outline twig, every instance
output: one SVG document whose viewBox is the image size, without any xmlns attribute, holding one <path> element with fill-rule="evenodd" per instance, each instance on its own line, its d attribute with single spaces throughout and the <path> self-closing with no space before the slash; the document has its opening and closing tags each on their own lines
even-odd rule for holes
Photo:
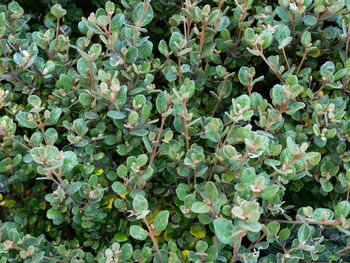
<svg viewBox="0 0 350 263">
<path fill-rule="evenodd" d="M 302 60 L 300 64 L 296 73 L 296 77 L 297 76 L 305 59 L 308 52 L 307 48 L 305 46 L 305 51 L 303 56 L 302 59 Z"/>
<path fill-rule="evenodd" d="M 223 84 L 220 92 L 219 97 L 221 99 L 217 100 L 217 101 L 213 111 L 212 116 L 214 116 L 218 106 L 223 96 L 223 92 L 226 84 L 227 78 L 228 73 L 226 72 L 224 76 Z"/>
<path fill-rule="evenodd" d="M 323 225 L 327 225 L 338 226 L 340 225 L 340 221 L 338 219 L 334 220 L 323 221 L 325 220 L 318 221 L 310 219 L 306 219 L 305 222 L 301 221 L 290 221 L 286 220 L 270 219 L 266 219 L 267 222 L 276 222 L 290 224 L 303 224 L 308 223 L 306 224 Z M 347 225 L 346 227 L 348 227 Z"/>
<path fill-rule="evenodd" d="M 56 39 L 58 39 L 59 31 L 60 22 L 60 18 L 57 18 L 56 33 Z"/>
<path fill-rule="evenodd" d="M 19 141 L 11 136 L 12 135 L 8 134 L 6 130 L 4 132 L 0 132 L 0 135 L 5 136 L 9 139 L 18 144 L 24 148 L 25 148 L 29 153 L 31 149 L 30 148 Z"/>
<path fill-rule="evenodd" d="M 271 64 L 266 58 L 263 53 L 263 49 L 261 44 L 260 46 L 260 56 L 265 62 L 274 73 L 277 77 L 283 84 L 285 83 L 281 76 L 275 69 Z"/>
<path fill-rule="evenodd" d="M 30 254 L 29 255 L 29 256 L 34 257 L 38 255 L 37 253 L 30 253 L 25 249 L 19 247 L 15 245 L 11 245 L 13 246 L 8 249 L 11 249 L 16 250 L 23 251 Z M 68 262 L 63 260 L 52 258 L 51 257 L 43 256 L 43 258 L 49 260 L 62 263 L 70 263 Z"/>
<path fill-rule="evenodd" d="M 207 25 L 207 22 L 204 18 L 202 21 L 202 30 L 200 34 L 200 47 L 199 56 L 198 58 L 195 72 L 197 72 L 199 67 L 199 65 L 201 61 L 203 50 L 204 40 L 204 36 Z"/>
<path fill-rule="evenodd" d="M 146 218 L 144 216 L 143 220 L 146 225 L 148 229 L 148 235 L 151 239 L 154 245 L 161 262 L 164 263 L 165 263 L 160 252 L 156 239 L 155 239 L 153 226 L 151 227 L 148 222 Z"/>
<path fill-rule="evenodd" d="M 284 47 L 283 46 L 282 51 L 283 55 L 287 65 L 288 69 L 290 69 L 290 66 L 286 55 Z"/>
</svg>

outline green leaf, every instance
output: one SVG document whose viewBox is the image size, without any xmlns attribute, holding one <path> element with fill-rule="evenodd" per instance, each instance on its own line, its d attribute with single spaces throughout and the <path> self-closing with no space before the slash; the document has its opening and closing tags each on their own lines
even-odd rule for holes
<svg viewBox="0 0 350 263">
<path fill-rule="evenodd" d="M 265 41 L 264 42 L 262 46 L 263 50 L 264 49 L 268 48 L 272 43 L 273 41 L 273 36 L 271 32 L 272 31 L 267 30 L 263 30 L 259 36 L 260 38 L 261 36 L 261 40 Z"/>
<path fill-rule="evenodd" d="M 119 14 L 114 15 L 111 21 L 111 31 L 114 31 L 120 28 L 121 28 L 121 27 L 125 22 L 126 21 L 125 18 L 124 14 L 120 13 L 117 13 Z"/>
<path fill-rule="evenodd" d="M 335 217 L 338 218 L 342 216 L 345 218 L 347 217 L 350 211 L 350 205 L 348 201 L 342 201 L 338 203 L 334 209 Z"/>
<path fill-rule="evenodd" d="M 153 48 L 153 43 L 150 41 L 145 41 L 142 45 L 138 47 L 138 59 L 144 59 L 148 57 L 152 54 Z"/>
<path fill-rule="evenodd" d="M 81 182 L 75 182 L 69 186 L 67 190 L 67 193 L 70 195 L 72 195 L 78 191 L 79 191 L 82 185 Z"/>
<path fill-rule="evenodd" d="M 101 44 L 98 44 L 94 43 L 90 48 L 89 53 L 93 55 L 93 59 L 95 60 L 98 59 L 102 52 L 102 48 Z M 91 60 L 90 57 L 89 60 Z"/>
<path fill-rule="evenodd" d="M 286 39 L 282 40 L 278 47 L 280 49 L 284 48 L 285 47 L 290 44 L 293 39 L 292 37 L 287 37 Z"/>
<path fill-rule="evenodd" d="M 276 11 L 279 18 L 283 20 L 285 22 L 290 22 L 290 19 L 288 15 L 284 9 L 285 8 L 280 7 L 282 6 L 277 6 L 279 7 L 276 7 Z"/>
<path fill-rule="evenodd" d="M 109 23 L 109 17 L 104 15 L 99 15 L 101 16 L 97 17 L 97 24 L 102 27 L 104 27 L 108 25 Z"/>
<path fill-rule="evenodd" d="M 60 77 L 60 78 L 56 83 L 56 87 L 58 88 L 71 89 L 73 87 L 73 83 L 71 77 L 65 74 L 61 74 Z"/>
<path fill-rule="evenodd" d="M 11 228 L 8 233 L 8 235 L 9 239 L 15 243 L 19 242 L 20 238 L 19 234 L 16 228 Z"/>
<path fill-rule="evenodd" d="M 126 117 L 125 113 L 116 111 L 108 111 L 107 114 L 107 116 L 113 119 L 120 120 L 120 119 L 124 119 Z"/>
<path fill-rule="evenodd" d="M 274 197 L 278 191 L 279 190 L 279 186 L 276 184 L 272 184 L 274 185 L 271 185 L 263 189 L 263 191 L 259 194 L 263 199 L 268 200 Z"/>
<path fill-rule="evenodd" d="M 204 59 L 208 58 L 212 55 L 215 48 L 215 43 L 209 43 L 204 49 L 202 54 L 202 58 Z"/>
<path fill-rule="evenodd" d="M 285 228 L 283 229 L 279 232 L 278 237 L 280 240 L 287 240 L 287 239 L 290 235 L 291 232 L 290 231 L 288 228 Z"/>
<path fill-rule="evenodd" d="M 127 190 L 125 186 L 120 182 L 114 182 L 111 187 L 112 187 L 112 190 L 117 193 L 122 195 L 126 193 Z"/>
<path fill-rule="evenodd" d="M 214 220 L 214 225 L 215 233 L 217 237 L 220 241 L 221 242 L 225 244 L 233 245 L 233 234 L 234 232 L 233 227 L 234 229 L 232 222 L 229 220 L 225 218 L 219 218 Z"/>
<path fill-rule="evenodd" d="M 73 122 L 73 126 L 75 130 L 80 136 L 84 136 L 88 131 L 88 128 L 84 120 L 82 119 L 77 119 Z"/>
<path fill-rule="evenodd" d="M 55 4 L 55 5 L 51 7 L 51 13 L 57 18 L 61 18 L 68 12 L 65 9 L 64 10 L 60 4 Z"/>
<path fill-rule="evenodd" d="M 76 166 L 77 162 L 77 157 L 75 153 L 71 151 L 65 151 L 63 157 L 64 157 L 62 169 L 63 172 L 68 172 L 72 170 Z"/>
<path fill-rule="evenodd" d="M 247 85 L 249 81 L 249 77 L 248 72 L 249 74 L 249 68 L 244 66 L 245 67 L 241 67 L 238 74 L 238 78 L 241 84 L 245 86 L 247 86 Z"/>
<path fill-rule="evenodd" d="M 115 9 L 115 4 L 113 2 L 109 1 L 108 0 L 105 4 L 105 9 L 107 13 L 113 13 Z"/>
<path fill-rule="evenodd" d="M 137 157 L 137 161 L 136 161 L 138 166 L 142 167 L 143 166 L 147 164 L 148 160 L 148 156 L 146 154 L 142 154 Z"/>
<path fill-rule="evenodd" d="M 288 8 L 290 3 L 290 0 L 278 0 L 278 4 L 282 7 L 284 8 Z"/>
<path fill-rule="evenodd" d="M 129 63 L 133 63 L 137 60 L 138 56 L 138 49 L 136 47 L 130 46 L 128 49 L 128 51 L 126 57 L 126 62 Z"/>
<path fill-rule="evenodd" d="M 183 40 L 184 40 L 184 36 L 181 33 L 177 32 L 173 32 L 169 40 L 169 46 L 172 51 L 175 52 L 178 50 L 178 47 Z"/>
<path fill-rule="evenodd" d="M 210 14 L 208 18 L 208 23 L 209 25 L 213 25 L 216 21 L 218 17 L 220 14 L 220 10 L 216 9 L 214 10 L 210 13 Z"/>
<path fill-rule="evenodd" d="M 6 20 L 6 16 L 4 12 L 1 12 L 0 15 L 0 27 L 3 27 L 5 24 Z"/>
<path fill-rule="evenodd" d="M 138 240 L 142 240 L 141 241 L 146 239 L 147 237 L 146 231 L 141 227 L 137 225 L 132 225 L 130 228 L 130 233 L 132 237 Z"/>
<path fill-rule="evenodd" d="M 49 145 L 54 145 L 58 138 L 58 134 L 56 130 L 57 129 L 51 128 L 50 128 L 46 130 L 45 134 Z"/>
<path fill-rule="evenodd" d="M 16 15 L 17 18 L 21 17 L 23 15 L 24 11 L 22 7 L 15 1 L 13 1 L 9 4 L 8 8 L 12 13 L 17 14 L 18 14 L 18 16 Z"/>
<path fill-rule="evenodd" d="M 159 232 L 163 231 L 167 227 L 169 218 L 169 211 L 162 211 L 158 213 L 155 218 L 154 221 L 153 226 L 154 224 L 155 231 Z"/>
<path fill-rule="evenodd" d="M 36 128 L 36 125 L 28 121 L 28 117 L 27 117 L 29 113 L 27 112 L 21 112 L 16 115 L 16 117 L 17 121 L 21 124 L 20 125 L 26 128 Z"/>
<path fill-rule="evenodd" d="M 224 17 L 221 17 L 217 31 L 219 32 L 227 28 L 229 25 L 231 21 L 230 20 L 227 16 L 222 16 Z"/>
<path fill-rule="evenodd" d="M 83 58 L 78 59 L 77 65 L 77 69 L 80 75 L 87 76 L 88 76 L 88 72 L 90 72 L 90 67 L 89 63 L 90 59 L 88 60 L 87 59 L 82 57 Z M 95 63 L 92 63 L 92 70 L 95 75 L 96 72 L 96 67 Z M 79 52 L 79 49 L 78 50 Z"/>
<path fill-rule="evenodd" d="M 132 16 L 133 22 L 137 23 L 141 22 L 140 25 L 142 27 L 143 27 L 150 23 L 153 19 L 153 10 L 150 4 L 148 3 L 139 3 L 134 9 L 132 13 Z"/>
<path fill-rule="evenodd" d="M 294 155 L 300 152 L 298 145 L 294 143 L 293 139 L 290 137 L 288 137 L 286 141 L 287 141 L 287 147 L 290 152 Z"/>
<path fill-rule="evenodd" d="M 311 236 L 311 230 L 309 225 L 305 224 L 304 224 L 299 228 L 298 233 L 298 240 L 302 242 L 306 242 Z"/>
<path fill-rule="evenodd" d="M 310 15 L 306 15 L 304 18 L 304 21 L 305 25 L 309 26 L 313 26 L 317 24 L 317 18 L 314 16 Z"/>
<path fill-rule="evenodd" d="M 267 227 L 268 231 L 269 229 L 270 236 L 274 236 L 278 234 L 276 233 L 278 233 L 280 228 L 280 224 L 277 222 L 269 222 L 266 227 Z"/>
<path fill-rule="evenodd" d="M 142 137 L 146 136 L 149 132 L 149 130 L 143 129 L 138 129 L 129 133 L 130 135 Z"/>
<path fill-rule="evenodd" d="M 92 100 L 91 96 L 90 95 L 85 93 L 81 93 L 79 96 L 79 102 L 84 106 L 89 106 L 91 104 Z"/>
<path fill-rule="evenodd" d="M 163 40 L 161 40 L 158 45 L 158 49 L 161 54 L 165 55 L 168 50 L 168 48 L 166 42 Z"/>
<path fill-rule="evenodd" d="M 271 97 L 273 100 L 277 105 L 281 105 L 284 100 L 286 100 L 286 99 L 285 95 L 284 97 L 285 89 L 282 85 L 277 84 L 272 88 L 271 93 Z"/>
<path fill-rule="evenodd" d="M 323 76 L 323 78 L 326 74 L 326 72 L 331 72 L 329 73 L 333 74 L 335 70 L 335 66 L 333 62 L 329 61 L 326 62 L 321 66 L 320 71 L 321 76 Z"/>
<path fill-rule="evenodd" d="M 62 217 L 62 212 L 59 210 L 54 208 L 50 208 L 47 212 L 47 217 L 50 219 L 57 219 L 61 217 Z"/>
<path fill-rule="evenodd" d="M 157 97 L 156 102 L 156 108 L 159 113 L 160 114 L 161 114 L 166 110 L 167 106 L 166 98 L 163 92 L 160 92 Z"/>
<path fill-rule="evenodd" d="M 205 203 L 203 202 L 197 201 L 193 203 L 191 207 L 192 212 L 200 214 L 204 214 L 209 212 L 210 211 L 210 207 Z"/>
<path fill-rule="evenodd" d="M 41 104 L 41 100 L 38 96 L 34 95 L 32 95 L 28 97 L 28 103 L 32 105 L 33 107 L 37 106 L 38 108 Z"/>
<path fill-rule="evenodd" d="M 284 40 L 290 37 L 290 31 L 289 27 L 283 24 L 278 24 L 274 32 L 274 38 L 280 43 Z"/>
<path fill-rule="evenodd" d="M 50 117 L 46 123 L 47 126 L 54 125 L 56 125 L 60 116 L 62 112 L 62 109 L 60 108 L 57 108 L 53 109 L 50 113 Z"/>
<path fill-rule="evenodd" d="M 301 38 L 301 42 L 304 47 L 311 43 L 311 33 L 307 31 L 306 31 L 302 34 Z"/>
<path fill-rule="evenodd" d="M 134 124 L 138 122 L 139 118 L 139 116 L 137 112 L 136 111 L 132 111 L 129 115 L 128 117 L 128 121 L 132 124 Z"/>
<path fill-rule="evenodd" d="M 31 263 L 40 263 L 44 257 L 45 253 L 46 252 L 42 251 L 38 253 L 36 253 L 36 255 L 31 261 Z"/>
<path fill-rule="evenodd" d="M 136 195 L 133 200 L 133 204 L 132 202 L 133 208 L 134 210 L 139 213 L 144 211 L 148 210 L 148 202 L 146 198 L 141 195 Z"/>
<path fill-rule="evenodd" d="M 132 257 L 133 253 L 133 248 L 131 244 L 130 243 L 126 243 L 122 245 L 120 249 L 120 259 L 123 260 L 127 261 L 128 260 Z"/>
<path fill-rule="evenodd" d="M 208 182 L 206 183 L 204 188 L 206 193 L 208 197 L 211 202 L 215 202 L 218 198 L 218 191 L 214 183 L 212 182 Z"/>
</svg>

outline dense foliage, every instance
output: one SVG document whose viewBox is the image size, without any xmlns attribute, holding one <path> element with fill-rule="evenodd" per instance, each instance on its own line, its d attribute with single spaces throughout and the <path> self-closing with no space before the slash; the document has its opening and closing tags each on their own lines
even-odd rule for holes
<svg viewBox="0 0 350 263">
<path fill-rule="evenodd" d="M 350 0 L 300 0 L 258 1 L 249 0 L 177 1 L 123 0 L 117 3 L 95 0 L 77 13 L 71 12 L 81 1 L 42 1 L 43 9 L 30 8 L 27 12 L 21 5 L 32 1 L 11 1 L 0 8 L 0 262 L 37 262 L 155 262 L 257 262 L 261 263 L 328 262 L 350 262 L 350 151 L 349 86 Z M 98 9 L 86 17 L 79 17 L 91 7 Z"/>
</svg>

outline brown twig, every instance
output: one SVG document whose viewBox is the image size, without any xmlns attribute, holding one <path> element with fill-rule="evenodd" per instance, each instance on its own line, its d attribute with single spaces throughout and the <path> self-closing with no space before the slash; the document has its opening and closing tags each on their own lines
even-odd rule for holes
<svg viewBox="0 0 350 263">
<path fill-rule="evenodd" d="M 154 235 L 155 231 L 153 227 L 154 226 L 150 226 L 146 218 L 144 216 L 143 221 L 146 225 L 148 230 L 148 235 L 151 239 L 156 250 L 160 260 L 163 263 L 165 263 L 160 252 L 157 242 Z"/>
<path fill-rule="evenodd" d="M 221 101 L 221 100 L 223 96 L 223 92 L 226 84 L 227 78 L 228 73 L 226 72 L 224 76 L 223 84 L 219 95 L 219 99 L 217 101 L 213 111 L 212 116 L 214 116 L 218 106 Z"/>
<path fill-rule="evenodd" d="M 5 129 L 4 132 L 0 132 L 0 135 L 5 136 L 9 139 L 18 144 L 24 148 L 25 148 L 29 153 L 31 149 L 30 148 L 19 141 L 11 136 L 10 133 L 9 135 Z"/>
<path fill-rule="evenodd" d="M 297 70 L 296 75 L 297 76 L 305 59 L 308 52 L 307 48 L 305 46 L 305 51 L 303 55 L 302 60 Z"/>
<path fill-rule="evenodd" d="M 11 245 L 13 246 L 8 249 L 23 251 L 29 254 L 30 257 L 34 257 L 38 255 L 37 253 L 30 253 L 25 249 L 19 247 L 15 245 Z M 55 262 L 66 263 L 70 263 L 68 262 L 63 260 L 57 259 L 51 257 L 43 256 L 44 259 L 50 260 Z"/>
</svg>

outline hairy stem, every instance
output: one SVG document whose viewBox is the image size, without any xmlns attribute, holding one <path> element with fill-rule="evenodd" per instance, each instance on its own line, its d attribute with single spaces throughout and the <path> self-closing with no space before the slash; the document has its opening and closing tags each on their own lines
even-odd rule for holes
<svg viewBox="0 0 350 263">
<path fill-rule="evenodd" d="M 161 262 L 164 263 L 165 263 L 160 252 L 157 242 L 155 238 L 154 233 L 155 232 L 153 228 L 153 227 L 150 226 L 146 218 L 143 218 L 143 220 L 147 227 L 148 231 L 148 235 L 151 239 L 156 250 Z"/>
</svg>

